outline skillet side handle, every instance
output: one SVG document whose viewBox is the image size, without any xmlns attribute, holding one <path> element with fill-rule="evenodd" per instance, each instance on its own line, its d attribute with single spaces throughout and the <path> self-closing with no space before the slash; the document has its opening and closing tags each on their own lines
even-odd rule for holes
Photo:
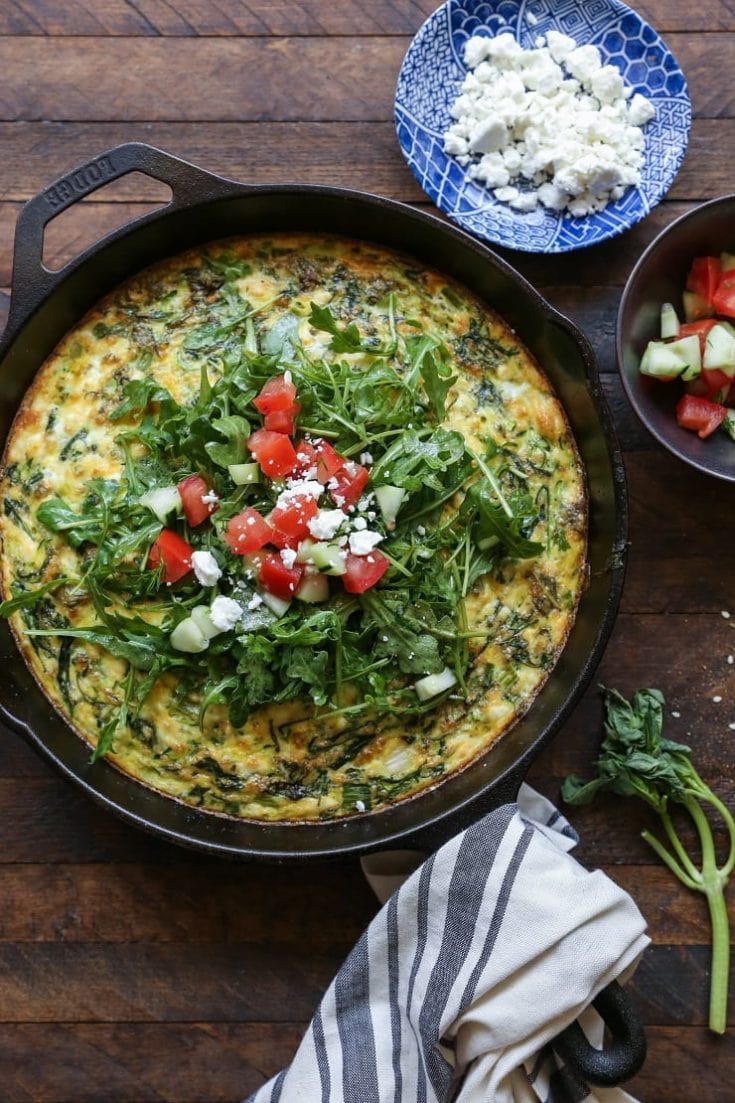
<svg viewBox="0 0 735 1103">
<path fill-rule="evenodd" d="M 122 144 L 69 171 L 27 202 L 21 210 L 16 225 L 10 311 L 5 337 L 33 312 L 63 278 L 71 262 L 58 272 L 52 272 L 43 265 L 43 244 L 45 227 L 57 215 L 103 186 L 133 171 L 140 172 L 169 185 L 173 197 L 165 209 L 169 211 L 230 194 L 237 185 L 145 143 L 131 142 Z"/>
<path fill-rule="evenodd" d="M 645 1033 L 629 996 L 617 982 L 613 981 L 593 1000 L 593 1005 L 603 1019 L 612 1039 L 599 1050 L 591 1045 L 578 1022 L 571 1023 L 551 1044 L 572 1074 L 586 1084 L 607 1087 L 614 1087 L 633 1077 L 641 1068 L 645 1060 L 647 1047 Z"/>
</svg>

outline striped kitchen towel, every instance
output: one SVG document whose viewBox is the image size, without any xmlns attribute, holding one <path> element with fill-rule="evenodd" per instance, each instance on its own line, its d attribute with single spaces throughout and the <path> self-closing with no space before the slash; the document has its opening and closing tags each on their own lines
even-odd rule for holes
<svg viewBox="0 0 735 1103">
<path fill-rule="evenodd" d="M 323 999 L 290 1066 L 250 1097 L 245 1103 L 509 1103 L 580 1103 L 584 1099 L 621 1103 L 632 1098 L 620 1089 L 587 1089 L 558 1064 L 547 1043 L 578 1016 L 593 1044 L 601 1044 L 602 1024 L 588 1004 L 610 980 L 627 978 L 648 942 L 644 920 L 631 898 L 600 871 L 588 872 L 568 852 L 577 840 L 573 829 L 549 801 L 523 785 L 517 801 L 493 811 L 428 857 L 395 889 L 350 954 Z M 388 878 L 400 881 L 395 854 L 365 860 L 366 873 L 380 896 Z M 397 860 L 415 864 L 421 857 L 403 851 Z"/>
</svg>

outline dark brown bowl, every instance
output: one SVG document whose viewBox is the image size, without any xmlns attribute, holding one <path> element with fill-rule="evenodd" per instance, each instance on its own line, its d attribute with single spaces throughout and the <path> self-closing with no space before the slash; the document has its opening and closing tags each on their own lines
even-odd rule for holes
<svg viewBox="0 0 735 1103">
<path fill-rule="evenodd" d="M 675 406 L 682 393 L 681 383 L 664 384 L 639 373 L 639 363 L 648 341 L 659 337 L 660 309 L 663 302 L 671 302 L 682 318 L 682 293 L 691 262 L 696 256 L 717 255 L 723 251 L 735 251 L 735 195 L 727 195 L 698 206 L 675 221 L 656 238 L 639 259 L 625 286 L 618 313 L 616 337 L 618 366 L 629 401 L 642 423 L 662 445 L 685 462 L 704 472 L 729 481 L 735 481 L 735 443 L 722 432 L 702 440 L 692 431 L 680 428 L 675 419 Z"/>
</svg>

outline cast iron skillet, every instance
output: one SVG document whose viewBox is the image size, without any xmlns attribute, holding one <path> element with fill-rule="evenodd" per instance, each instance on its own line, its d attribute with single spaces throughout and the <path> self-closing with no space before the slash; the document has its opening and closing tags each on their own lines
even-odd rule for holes
<svg viewBox="0 0 735 1103">
<path fill-rule="evenodd" d="M 281 859 L 353 854 L 393 844 L 431 849 L 483 812 L 513 797 L 530 761 L 567 717 L 589 680 L 611 631 L 622 585 L 627 517 L 622 461 L 594 365 L 593 354 L 584 337 L 507 264 L 463 232 L 401 204 L 365 194 L 318 186 L 248 186 L 217 177 L 147 145 L 129 142 L 72 171 L 25 205 L 17 223 L 9 321 L 0 348 L 0 442 L 5 438 L 19 402 L 36 371 L 58 341 L 101 296 L 149 264 L 197 244 L 231 235 L 285 230 L 324 231 L 362 238 L 401 250 L 454 277 L 479 294 L 508 320 L 550 377 L 568 413 L 588 475 L 590 514 L 590 577 L 569 639 L 559 662 L 526 717 L 480 759 L 435 787 L 393 807 L 342 821 L 312 824 L 275 824 L 238 821 L 184 805 L 129 778 L 104 760 L 90 766 L 88 748 L 62 721 L 37 686 L 15 646 L 6 623 L 0 621 L 0 658 L 4 673 L 0 694 L 0 717 L 32 740 L 59 768 L 110 809 L 172 841 L 220 854 Z M 101 185 L 136 169 L 168 184 L 174 195 L 169 205 L 109 235 L 59 272 L 49 272 L 41 263 L 44 228 L 55 215 Z"/>
<path fill-rule="evenodd" d="M 336 233 L 361 238 L 401 250 L 454 277 L 480 295 L 507 319 L 546 371 L 566 409 L 588 474 L 590 517 L 589 551 L 590 575 L 569 640 L 558 663 L 526 717 L 480 759 L 435 787 L 393 807 L 345 820 L 320 824 L 275 824 L 238 821 L 187 806 L 143 786 L 104 761 L 89 765 L 89 749 L 63 722 L 41 692 L 17 650 L 6 622 L 0 622 L 0 658 L 4 673 L 0 690 L 0 717 L 22 733 L 95 798 L 125 818 L 172 841 L 223 855 L 284 859 L 354 854 L 395 844 L 431 849 L 486 810 L 512 798 L 532 759 L 570 713 L 595 668 L 611 630 L 623 580 L 627 516 L 622 461 L 587 340 L 507 264 L 463 232 L 401 204 L 365 194 L 320 186 L 249 186 L 223 179 L 146 145 L 129 142 L 72 171 L 26 204 L 17 222 L 9 320 L 0 348 L 0 442 L 5 439 L 20 400 L 37 369 L 59 340 L 100 297 L 149 264 L 200 243 L 231 235 L 296 230 Z M 104 183 L 136 169 L 170 185 L 174 196 L 167 206 L 109 235 L 59 272 L 48 271 L 41 263 L 44 228 L 55 215 Z"/>
<path fill-rule="evenodd" d="M 295 230 L 334 233 L 375 242 L 410 254 L 464 283 L 507 319 L 548 374 L 568 414 L 589 479 L 589 583 L 581 599 L 578 616 L 560 660 L 527 715 L 483 757 L 437 786 L 393 807 L 338 822 L 319 824 L 265 824 L 237 821 L 189 807 L 143 786 L 103 761 L 90 766 L 88 747 L 66 726 L 43 695 L 16 648 L 6 622 L 0 622 L 0 718 L 21 734 L 93 798 L 130 822 L 172 841 L 217 855 L 283 860 L 352 855 L 397 844 L 430 850 L 483 813 L 513 798 L 531 761 L 571 712 L 595 669 L 611 631 L 623 582 L 627 517 L 623 464 L 589 345 L 580 332 L 553 309 L 508 264 L 460 230 L 396 202 L 358 192 L 319 186 L 249 186 L 218 177 L 148 145 L 131 142 L 114 148 L 59 179 L 24 206 L 17 223 L 9 321 L 0 346 L 0 442 L 5 440 L 19 403 L 34 374 L 58 341 L 100 297 L 146 266 L 195 245 L 231 235 Z M 55 273 L 42 265 L 44 228 L 56 215 L 102 185 L 132 171 L 140 171 L 171 186 L 172 198 L 167 206 L 116 231 Z M 614 1084 L 635 1074 L 645 1057 L 645 1038 L 623 991 L 611 984 L 595 1001 L 615 1034 L 614 1043 L 602 1052 L 590 1048 L 583 1035 L 570 1028 L 558 1041 L 558 1050 L 588 1082 Z"/>
</svg>

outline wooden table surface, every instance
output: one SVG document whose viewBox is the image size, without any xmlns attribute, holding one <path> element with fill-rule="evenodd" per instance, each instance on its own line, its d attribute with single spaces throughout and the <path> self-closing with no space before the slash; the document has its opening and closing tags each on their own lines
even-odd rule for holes
<svg viewBox="0 0 735 1103">
<path fill-rule="evenodd" d="M 355 861 L 304 870 L 238 864 L 192 855 L 141 834 L 94 806 L 11 733 L 3 730 L 0 758 L 0 1102 L 5 1103 L 222 1103 L 240 1100 L 288 1061 L 325 987 L 377 907 Z M 0 0 L 0 288 L 10 281 L 13 225 L 21 203 L 65 170 L 124 140 L 141 139 L 242 181 L 331 183 L 370 190 L 428 208 L 397 147 L 391 117 L 396 74 L 412 34 L 436 4 L 422 0 Z M 668 733 L 691 742 L 704 776 L 734 805 L 735 667 L 726 660 L 735 650 L 735 488 L 702 477 L 657 448 L 629 411 L 614 366 L 614 322 L 622 285 L 641 250 L 661 228 L 696 202 L 735 190 L 735 10 L 731 0 L 641 0 L 638 8 L 664 36 L 687 74 L 695 113 L 688 155 L 667 199 L 640 226 L 605 245 L 557 258 L 506 254 L 551 302 L 581 325 L 594 344 L 625 452 L 631 511 L 629 568 L 620 613 L 598 679 L 627 693 L 643 685 L 659 686 L 668 698 Z M 571 816 L 582 835 L 579 860 L 604 869 L 634 896 L 649 922 L 652 943 L 631 985 L 647 1026 L 650 1057 L 631 1089 L 645 1103 L 731 1103 L 735 1098 L 735 1030 L 719 1040 L 707 1033 L 708 929 L 705 902 L 679 886 L 638 837 L 648 815 L 633 805 L 603 800 Z M 44 246 L 48 264 L 58 268 L 89 242 L 161 201 L 162 188 L 144 177 L 131 175 L 52 222 Z M 592 688 L 532 770 L 532 781 L 555 800 L 566 773 L 589 771 L 599 735 L 600 701 Z"/>
</svg>

